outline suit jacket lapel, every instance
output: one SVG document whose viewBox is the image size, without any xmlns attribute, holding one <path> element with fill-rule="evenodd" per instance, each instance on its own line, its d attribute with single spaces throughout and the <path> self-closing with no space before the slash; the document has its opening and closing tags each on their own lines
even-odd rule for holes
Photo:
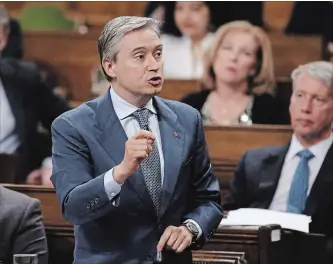
<svg viewBox="0 0 333 264">
<path fill-rule="evenodd" d="M 327 153 L 323 163 L 321 167 L 314 183 L 311 190 L 307 200 L 306 205 L 304 212 L 304 214 L 309 215 L 307 216 L 312 216 L 317 208 L 323 197 L 327 192 L 326 190 L 332 186 L 333 179 L 332 175 L 333 167 L 333 144 L 329 149 Z"/>
<path fill-rule="evenodd" d="M 101 97 L 96 110 L 95 121 L 95 126 L 101 131 L 97 139 L 106 152 L 115 164 L 117 165 L 121 163 L 123 159 L 125 151 L 125 144 L 128 139 L 126 134 L 114 110 L 109 90 Z M 154 206 L 145 184 L 144 178 L 142 173 L 139 169 L 135 174 L 129 177 L 126 183 L 129 183 L 142 201 L 145 204 L 154 211 Z"/>
<path fill-rule="evenodd" d="M 277 187 L 285 157 L 289 147 L 289 143 L 288 145 L 275 149 L 271 150 L 271 151 L 267 157 L 263 162 L 263 167 L 261 173 L 261 180 L 259 186 L 258 195 L 255 202 L 253 203 L 252 207 L 268 209 L 270 205 L 275 193 Z"/>
<path fill-rule="evenodd" d="M 161 203 L 159 215 L 160 219 L 166 211 L 171 199 L 175 189 L 178 180 L 179 174 L 183 159 L 183 151 L 185 138 L 185 134 L 183 128 L 178 122 L 177 116 L 159 97 L 155 97 L 155 104 L 158 114 L 163 154 L 164 162 L 164 175 L 161 198 Z"/>
</svg>

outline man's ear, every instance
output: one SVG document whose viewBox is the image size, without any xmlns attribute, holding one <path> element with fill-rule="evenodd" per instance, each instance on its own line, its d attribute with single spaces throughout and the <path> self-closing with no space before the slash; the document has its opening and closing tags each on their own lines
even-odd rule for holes
<svg viewBox="0 0 333 264">
<path fill-rule="evenodd" d="M 116 72 L 115 74 L 116 67 L 116 63 L 112 60 L 107 59 L 103 59 L 102 63 L 104 70 L 110 77 L 115 78 L 116 78 Z"/>
</svg>

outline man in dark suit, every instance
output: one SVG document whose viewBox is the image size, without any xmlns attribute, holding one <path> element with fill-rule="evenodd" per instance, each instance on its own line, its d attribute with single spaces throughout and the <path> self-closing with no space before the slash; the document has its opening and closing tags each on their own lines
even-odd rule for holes
<svg viewBox="0 0 333 264">
<path fill-rule="evenodd" d="M 9 14 L 4 6 L 0 6 L 0 45 L 1 57 L 8 57 L 18 59 L 22 59 L 23 55 L 23 48 L 22 33 L 21 28 L 19 23 L 16 19 L 10 18 Z"/>
<path fill-rule="evenodd" d="M 65 111 L 70 109 L 63 100 L 53 94 L 51 90 L 42 81 L 36 66 L 32 63 L 20 61 L 13 59 L 2 58 L 0 61 L 0 103 L 1 107 L 0 118 L 0 158 L 9 155 L 18 155 L 18 164 L 14 167 L 18 169 L 16 179 L 7 179 L 11 182 L 14 181 L 20 183 L 24 182 L 29 172 L 40 166 L 42 158 L 38 156 L 39 142 L 38 124 L 42 124 L 44 128 L 49 129 L 54 119 Z M 2 178 L 0 176 L 0 181 L 4 182 Z"/>
<path fill-rule="evenodd" d="M 48 259 L 47 244 L 41 212 L 40 202 L 23 194 L 5 188 L 0 185 L 0 235 L 1 239 L 0 246 L 0 263 L 7 264 L 13 263 L 13 254 L 38 254 L 38 264 L 48 264 Z"/>
<path fill-rule="evenodd" d="M 75 225 L 75 242 L 74 263 L 109 263 L 136 264 L 151 263 L 162 255 L 164 263 L 175 263 L 192 264 L 190 248 L 199 248 L 209 240 L 222 218 L 219 184 L 213 172 L 207 151 L 202 122 L 200 115 L 196 110 L 182 103 L 165 100 L 156 96 L 162 89 L 163 79 L 162 74 L 163 70 L 162 47 L 158 21 L 149 18 L 137 17 L 119 17 L 107 22 L 99 38 L 99 50 L 102 67 L 111 87 L 104 95 L 58 117 L 52 125 L 53 153 L 53 172 L 52 179 L 63 212 L 64 218 Z"/>
<path fill-rule="evenodd" d="M 310 232 L 325 234 L 328 238 L 327 247 L 329 252 L 333 252 L 333 179 L 332 175 L 333 169 L 333 136 L 332 132 L 333 112 L 333 64 L 324 61 L 310 63 L 300 67 L 292 73 L 293 83 L 293 90 L 289 106 L 292 127 L 294 132 L 292 139 L 286 146 L 278 147 L 271 147 L 248 151 L 244 155 L 237 167 L 231 187 L 231 195 L 227 198 L 224 208 L 230 210 L 247 207 L 268 209 L 308 215 L 312 217 L 312 221 L 310 225 Z"/>
</svg>

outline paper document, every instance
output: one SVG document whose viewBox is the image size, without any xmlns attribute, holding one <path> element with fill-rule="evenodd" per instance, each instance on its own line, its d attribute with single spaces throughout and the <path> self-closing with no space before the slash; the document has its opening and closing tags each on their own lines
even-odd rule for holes
<svg viewBox="0 0 333 264">
<path fill-rule="evenodd" d="M 289 213 L 270 210 L 262 209 L 245 208 L 231 211 L 230 211 L 226 219 L 223 219 L 220 224 L 220 226 L 232 226 L 236 225 L 251 226 L 257 226 L 273 224 L 279 224 L 282 228 L 289 229 L 309 233 L 309 225 L 311 221 L 311 217 L 305 215 Z"/>
</svg>

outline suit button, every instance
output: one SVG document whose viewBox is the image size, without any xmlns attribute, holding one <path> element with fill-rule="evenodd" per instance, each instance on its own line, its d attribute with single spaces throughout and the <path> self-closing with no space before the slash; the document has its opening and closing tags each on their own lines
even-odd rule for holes
<svg viewBox="0 0 333 264">
<path fill-rule="evenodd" d="M 99 198 L 95 198 L 95 203 L 98 204 L 99 202 Z"/>
<path fill-rule="evenodd" d="M 87 203 L 87 209 L 90 209 L 90 205 L 91 204 Z"/>
</svg>

